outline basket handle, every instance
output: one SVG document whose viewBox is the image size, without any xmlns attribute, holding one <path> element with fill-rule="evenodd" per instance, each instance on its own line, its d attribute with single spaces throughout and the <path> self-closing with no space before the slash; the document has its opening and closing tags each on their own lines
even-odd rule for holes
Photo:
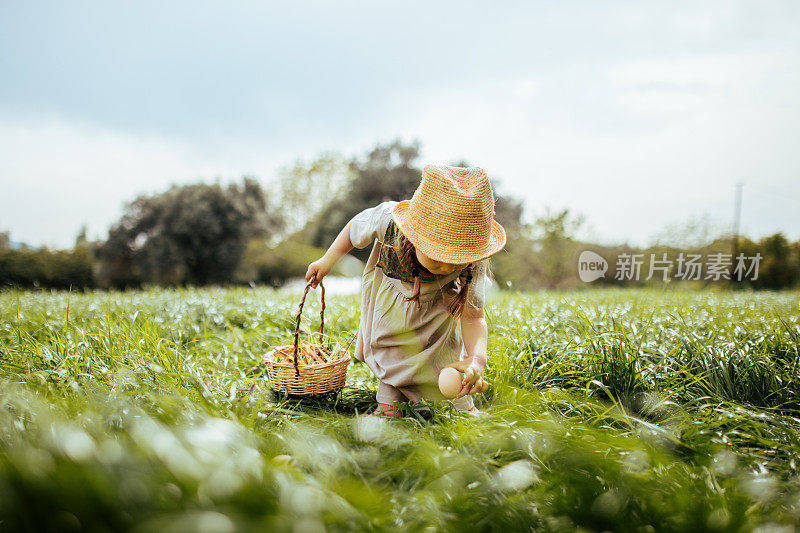
<svg viewBox="0 0 800 533">
<path fill-rule="evenodd" d="M 312 283 L 316 280 L 316 276 L 306 285 L 296 318 L 296 324 L 293 343 L 294 350 L 293 353 L 294 365 L 297 377 L 299 376 L 298 357 L 297 358 L 300 325 L 303 307 L 308 293 L 312 287 Z M 321 289 L 321 298 L 320 327 L 320 339 L 321 341 L 324 329 L 325 296 L 325 288 L 320 279 L 319 286 Z"/>
</svg>

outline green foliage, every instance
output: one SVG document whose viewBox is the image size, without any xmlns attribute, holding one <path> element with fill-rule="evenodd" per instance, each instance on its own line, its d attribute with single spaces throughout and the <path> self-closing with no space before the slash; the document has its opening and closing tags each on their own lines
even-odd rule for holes
<svg viewBox="0 0 800 533">
<path fill-rule="evenodd" d="M 363 161 L 355 159 L 350 163 L 351 175 L 339 195 L 332 197 L 304 231 L 309 240 L 309 244 L 326 249 L 352 217 L 359 212 L 387 200 L 401 200 L 410 198 L 420 182 L 421 169 L 415 167 L 414 162 L 419 156 L 419 143 L 415 142 L 409 145 L 403 145 L 399 140 L 389 144 L 376 146 Z M 369 248 L 362 250 L 354 249 L 352 254 L 364 261 L 368 258 Z"/>
<path fill-rule="evenodd" d="M 519 289 L 536 287 L 540 278 L 541 269 L 538 255 L 535 251 L 531 239 L 526 236 L 514 235 L 508 235 L 505 248 L 490 258 L 491 272 L 499 286 L 504 289 L 511 288 Z"/>
<path fill-rule="evenodd" d="M 242 283 L 250 283 L 265 284 L 276 288 L 281 286 L 290 278 L 304 278 L 309 264 L 323 256 L 326 250 L 302 243 L 290 240 L 271 246 L 263 239 L 252 239 L 243 255 L 241 263 L 235 274 L 235 281 Z M 343 257 L 333 268 L 331 275 L 356 276 L 361 274 L 363 266 L 359 261 L 351 257 Z"/>
<path fill-rule="evenodd" d="M 25 247 L 14 249 L 0 247 L 0 286 L 34 287 L 64 289 L 75 288 L 90 288 L 94 287 L 93 274 L 94 262 L 91 247 L 86 243 L 67 250 L 32 249 Z"/>
<path fill-rule="evenodd" d="M 199 285 L 230 282 L 250 238 L 254 236 L 267 236 L 281 224 L 281 218 L 275 213 L 268 210 L 267 199 L 259 184 L 252 179 L 244 178 L 241 184 L 231 184 L 226 189 L 218 185 L 197 184 L 172 187 L 166 192 L 152 196 L 141 196 L 126 206 L 124 216 L 110 229 L 108 239 L 98 251 L 100 261 L 99 280 L 100 286 L 121 286 L 138 285 L 145 282 L 167 285 L 187 283 Z"/>
<path fill-rule="evenodd" d="M 583 218 L 572 216 L 567 208 L 555 213 L 551 213 L 548 208 L 545 214 L 536 220 L 533 227 L 539 234 L 537 239 L 538 249 L 543 260 L 542 275 L 546 288 L 557 288 L 568 273 L 573 274 L 578 255 L 574 238 L 575 233 L 583 223 Z"/>
<path fill-rule="evenodd" d="M 756 246 L 749 246 L 750 251 L 762 254 L 763 259 L 758 278 L 751 283 L 755 288 L 778 289 L 796 286 L 800 278 L 800 242 L 790 243 L 783 234 L 779 233 L 761 239 Z"/>
<path fill-rule="evenodd" d="M 506 248 L 492 258 L 493 272 L 501 287 L 509 287 L 519 290 L 540 288 L 561 289 L 588 288 L 578 277 L 578 258 L 583 250 L 591 250 L 606 259 L 609 267 L 605 277 L 592 282 L 594 286 L 638 287 L 664 284 L 661 272 L 656 272 L 649 281 L 648 266 L 653 257 L 660 260 L 664 255 L 673 262 L 667 280 L 692 288 L 712 288 L 731 287 L 737 289 L 771 289 L 775 290 L 796 288 L 800 282 L 800 241 L 792 243 L 782 234 L 767 236 L 756 242 L 740 237 L 737 252 L 745 257 L 745 270 L 752 266 L 752 258 L 761 255 L 757 278 L 752 280 L 755 270 L 746 275 L 742 271 L 742 280 L 736 280 L 736 274 L 729 272 L 735 281 L 724 276 L 716 280 L 706 278 L 707 271 L 703 271 L 699 280 L 684 281 L 675 276 L 678 256 L 700 255 L 702 262 L 714 254 L 724 254 L 735 268 L 737 262 L 732 253 L 732 239 L 728 235 L 705 241 L 700 239 L 708 236 L 706 229 L 698 230 L 694 222 L 689 225 L 691 232 L 679 235 L 675 230 L 660 238 L 662 242 L 646 248 L 640 248 L 623 245 L 610 246 L 577 240 L 576 233 L 583 223 L 583 217 L 572 215 L 567 209 L 554 213 L 547 211 L 529 227 L 523 225 L 517 234 L 510 234 Z M 638 279 L 616 279 L 616 261 L 622 254 L 640 254 L 643 262 Z M 689 243 L 681 247 L 680 242 Z"/>
<path fill-rule="evenodd" d="M 278 187 L 280 200 L 280 208 L 285 217 L 284 237 L 292 241 L 291 235 L 302 229 L 325 208 L 330 200 L 344 193 L 344 188 L 353 178 L 353 168 L 350 161 L 335 153 L 324 152 L 309 162 L 298 160 L 290 167 L 281 169 Z"/>
<path fill-rule="evenodd" d="M 405 419 L 387 420 L 362 416 L 375 407 L 376 380 L 364 364 L 351 363 L 343 393 L 304 400 L 270 393 L 258 362 L 268 348 L 290 340 L 299 294 L 238 288 L 95 293 L 91 294 L 0 292 L 0 530 L 218 531 L 359 530 L 596 531 L 787 531 L 800 520 L 800 423 L 800 316 L 797 293 L 706 293 L 650 290 L 512 293 L 490 295 L 486 312 L 490 328 L 489 391 L 475 399 L 488 416 L 475 419 L 455 412 L 447 403 L 426 402 L 431 410 L 426 416 L 404 408 Z M 329 296 L 326 329 L 335 338 L 348 339 L 358 325 L 357 296 Z M 317 298 L 306 300 L 308 317 L 320 312 Z"/>
<path fill-rule="evenodd" d="M 512 287 L 516 289 L 547 288 L 569 288 L 574 286 L 577 275 L 577 258 L 586 245 L 576 240 L 574 236 L 583 223 L 583 218 L 571 213 L 566 209 L 553 213 L 548 209 L 529 226 L 521 223 L 522 210 L 521 204 L 517 204 L 516 222 L 511 224 L 512 231 L 508 232 L 508 241 L 504 250 L 492 258 L 492 268 L 496 278 L 502 287 Z"/>
<path fill-rule="evenodd" d="M 350 163 L 350 175 L 339 187 L 339 193 L 331 196 L 298 236 L 310 244 L 326 249 L 352 217 L 363 210 L 389 200 L 400 201 L 410 199 L 420 183 L 422 170 L 418 163 L 420 147 L 418 140 L 406 145 L 397 140 L 390 144 L 376 145 L 363 160 L 353 159 Z M 496 218 L 514 236 L 521 225 L 522 205 L 519 200 L 501 195 L 496 192 Z M 366 248 L 362 250 L 354 249 L 351 253 L 363 261 L 369 257 L 370 249 Z M 319 160 L 319 168 L 330 169 L 329 156 L 323 154 Z M 455 166 L 471 166 L 465 161 L 458 161 Z M 299 183 L 304 183 L 303 172 Z M 493 184 L 496 190 L 498 181 Z"/>
</svg>

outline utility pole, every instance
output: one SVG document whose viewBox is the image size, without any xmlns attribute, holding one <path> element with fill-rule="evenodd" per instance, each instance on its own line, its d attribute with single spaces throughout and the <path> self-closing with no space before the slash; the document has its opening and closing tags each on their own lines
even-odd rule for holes
<svg viewBox="0 0 800 533">
<path fill-rule="evenodd" d="M 731 284 L 735 283 L 734 275 L 736 262 L 737 261 L 736 257 L 738 253 L 738 242 L 740 227 L 742 192 L 743 184 L 740 180 L 736 185 L 733 226 L 732 245 L 732 257 L 730 278 Z"/>
</svg>

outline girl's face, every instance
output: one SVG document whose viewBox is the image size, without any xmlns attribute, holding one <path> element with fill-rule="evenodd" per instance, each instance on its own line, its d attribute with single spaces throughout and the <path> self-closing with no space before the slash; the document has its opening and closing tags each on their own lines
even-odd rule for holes
<svg viewBox="0 0 800 533">
<path fill-rule="evenodd" d="M 427 256 L 415 248 L 416 252 L 416 257 L 420 264 L 430 272 L 437 275 L 446 275 L 458 270 L 465 268 L 468 264 L 451 264 L 438 261 Z"/>
</svg>

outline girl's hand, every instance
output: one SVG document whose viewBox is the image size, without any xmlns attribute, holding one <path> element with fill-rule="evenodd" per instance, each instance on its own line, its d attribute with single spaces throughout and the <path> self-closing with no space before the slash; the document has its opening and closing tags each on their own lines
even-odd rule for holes
<svg viewBox="0 0 800 533">
<path fill-rule="evenodd" d="M 488 383 L 482 379 L 486 364 L 473 358 L 468 358 L 445 366 L 454 368 L 465 374 L 461 388 L 455 398 L 459 398 L 467 394 L 474 394 L 480 392 L 485 392 L 488 388 Z"/>
<path fill-rule="evenodd" d="M 329 263 L 324 256 L 318 260 L 311 263 L 308 268 L 304 279 L 308 282 L 312 282 L 312 288 L 317 288 L 318 285 L 322 280 L 331 270 L 333 265 L 329 264 Z"/>
</svg>

